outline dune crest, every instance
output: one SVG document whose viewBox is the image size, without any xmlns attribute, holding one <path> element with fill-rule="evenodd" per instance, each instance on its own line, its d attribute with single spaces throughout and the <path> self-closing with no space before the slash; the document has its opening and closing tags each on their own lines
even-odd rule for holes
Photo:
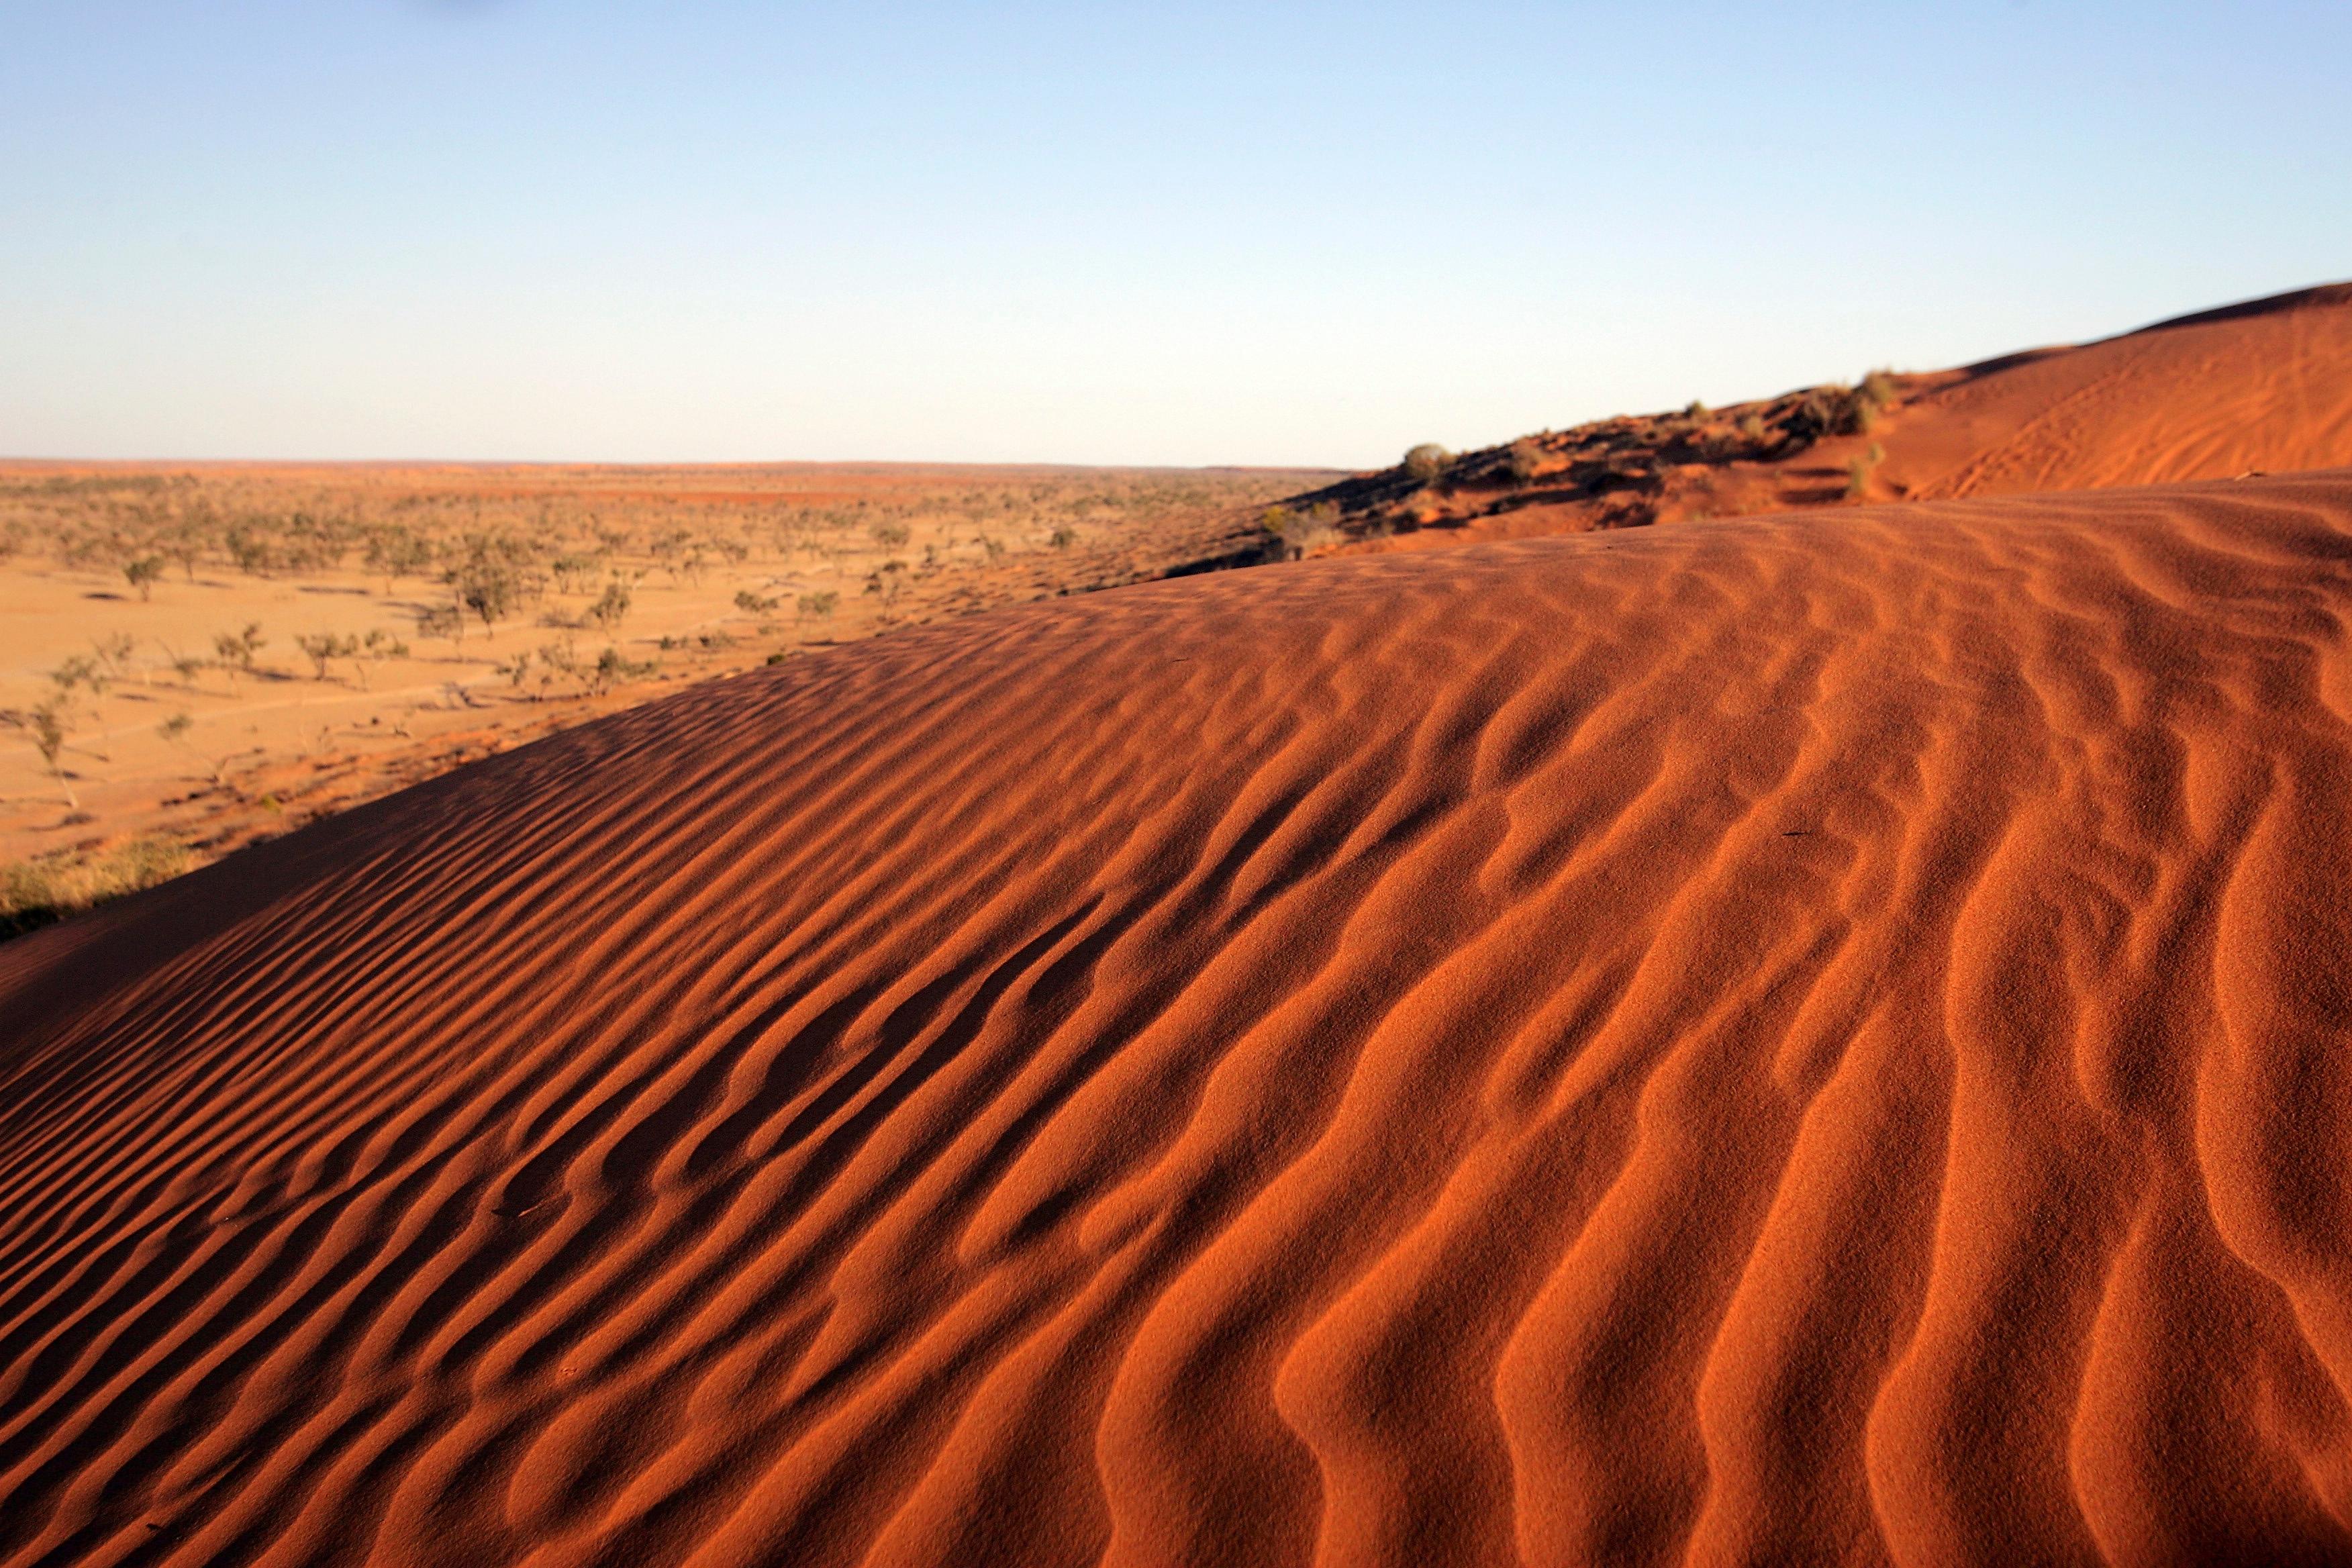
<svg viewBox="0 0 2352 1568">
<path fill-rule="evenodd" d="M 1952 370 L 1870 374 L 1859 387 L 1806 387 L 1748 404 L 1605 419 L 1454 457 L 1440 452 L 1426 473 L 1404 466 L 1350 477 L 1291 500 L 1307 531 L 1287 536 L 1318 551 L 1339 547 L 1394 551 L 1811 509 L 1854 500 L 1882 502 L 2158 485 L 2352 466 L 2352 284 L 2338 284 L 2223 307 L 2090 343 L 2017 353 Z"/>
<path fill-rule="evenodd" d="M 2352 1552 L 2352 999 L 2341 961 L 2352 948 L 2352 473 L 2230 485 L 1864 509 L 1307 564 L 1144 586 L 944 624 L 680 693 L 365 806 L 0 954 L 0 1563 L 650 1564 L 2340 1561 Z"/>
<path fill-rule="evenodd" d="M 1890 471 L 1915 472 L 1914 499 L 2158 484 L 2338 466 L 2352 459 L 2352 285 L 2336 285 L 2206 311 L 2083 346 L 2032 354 L 1960 373 L 1956 384 L 1927 395 L 1886 442 Z"/>
</svg>

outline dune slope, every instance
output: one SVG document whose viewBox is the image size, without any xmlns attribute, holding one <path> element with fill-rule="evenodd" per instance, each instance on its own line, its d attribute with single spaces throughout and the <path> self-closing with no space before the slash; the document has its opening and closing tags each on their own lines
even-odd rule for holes
<svg viewBox="0 0 2352 1568">
<path fill-rule="evenodd" d="M 1203 577 L 957 621 L 692 690 L 472 766 L 0 952 L 0 1563 L 529 1564 L 2341 1561 L 2352 1552 L 2352 473 L 2230 485 L 1808 513 Z"/>
<path fill-rule="evenodd" d="M 2352 285 L 2334 285 L 2210 311 L 2079 347 L 2026 355 L 1959 373 L 1952 384 L 1928 394 L 1885 444 L 1891 466 L 1915 474 L 1914 497 L 1940 497 L 2154 484 L 2336 466 L 2352 460 Z"/>
<path fill-rule="evenodd" d="M 1856 418 L 1849 389 L 1805 389 L 1725 408 L 1607 419 L 1454 458 L 1430 486 L 1401 468 L 1350 478 L 1293 500 L 1298 509 L 1325 506 L 1341 535 L 1363 549 L 1410 549 L 1813 508 L 1846 500 L 1927 500 L 2178 483 L 2352 465 L 2352 284 L 2337 284 L 2245 302 L 2085 344 L 2021 353 L 1954 370 L 1882 376 L 1866 418 Z"/>
</svg>

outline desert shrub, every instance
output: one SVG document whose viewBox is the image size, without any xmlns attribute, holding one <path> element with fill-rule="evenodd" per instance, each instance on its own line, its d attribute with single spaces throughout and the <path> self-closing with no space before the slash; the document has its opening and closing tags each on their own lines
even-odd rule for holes
<svg viewBox="0 0 2352 1568">
<path fill-rule="evenodd" d="M 322 632 L 296 637 L 296 645 L 313 663 L 316 679 L 328 680 L 330 661 L 338 658 L 357 658 L 361 650 L 359 639 L 353 636 Z"/>
<path fill-rule="evenodd" d="M 252 520 L 231 523 L 224 531 L 224 544 L 231 560 L 237 569 L 249 575 L 268 575 L 278 564 L 278 553 L 274 543 Z"/>
<path fill-rule="evenodd" d="M 233 688 L 236 675 L 254 673 L 257 652 L 268 643 L 257 623 L 248 622 L 239 632 L 215 634 L 214 644 L 218 662 L 230 679 Z"/>
<path fill-rule="evenodd" d="M 354 649 L 354 668 L 362 689 L 372 686 L 371 669 L 373 664 L 388 659 L 408 658 L 410 651 L 408 645 L 395 635 L 379 628 L 370 630 Z"/>
<path fill-rule="evenodd" d="M 193 583 L 196 565 L 210 547 L 217 533 L 218 527 L 209 507 L 200 503 L 155 538 L 155 547 L 163 557 L 182 569 L 184 579 Z"/>
<path fill-rule="evenodd" d="M 868 531 L 876 544 L 886 550 L 895 550 L 907 544 L 910 538 L 910 531 L 906 524 L 896 522 L 872 524 Z"/>
<path fill-rule="evenodd" d="M 183 710 L 171 716 L 157 726 L 157 732 L 166 742 L 183 750 L 203 765 L 214 784 L 226 784 L 226 760 L 198 753 L 193 740 L 194 721 L 190 714 Z"/>
<path fill-rule="evenodd" d="M 1741 419 L 1737 428 L 1741 437 L 1749 443 L 1759 445 L 1767 439 L 1768 430 L 1764 420 L 1759 413 L 1751 412 Z"/>
<path fill-rule="evenodd" d="M 1402 466 L 1406 476 L 1423 484 L 1436 479 L 1452 461 L 1452 454 L 1442 446 L 1434 443 L 1422 443 L 1410 448 L 1404 456 Z"/>
<path fill-rule="evenodd" d="M 1849 463 L 1847 493 L 1848 499 L 1859 499 L 1866 493 L 1876 467 L 1885 459 L 1884 447 L 1874 441 L 1864 454 L 1857 457 Z"/>
<path fill-rule="evenodd" d="M 608 581 L 603 593 L 585 611 L 585 616 L 608 633 L 616 630 L 627 616 L 632 606 L 632 595 L 629 585 L 616 574 Z"/>
<path fill-rule="evenodd" d="M 1897 388 L 1892 374 L 1882 369 L 1870 372 L 1852 394 L 1851 428 L 1866 434 L 1876 426 L 1885 412 L 1897 402 Z"/>
<path fill-rule="evenodd" d="M 904 589 L 908 568 L 903 561 L 892 559 L 884 562 L 866 580 L 865 594 L 879 596 L 886 609 L 895 602 Z"/>
<path fill-rule="evenodd" d="M 110 675 L 94 658 L 87 656 L 72 656 L 62 661 L 48 676 L 61 700 L 70 701 L 77 689 L 86 689 L 93 700 L 102 695 L 110 680 Z"/>
<path fill-rule="evenodd" d="M 602 563 L 597 557 L 574 554 L 567 554 L 554 559 L 549 565 L 559 591 L 567 594 L 586 592 Z"/>
<path fill-rule="evenodd" d="M 383 524 L 369 531 L 363 563 L 370 573 L 384 577 L 387 595 L 399 578 L 404 576 L 423 576 L 431 567 L 435 554 L 429 540 L 403 524 Z"/>
<path fill-rule="evenodd" d="M 464 612 L 457 605 L 425 605 L 417 612 L 416 624 L 419 636 L 428 637 L 447 637 L 455 647 L 462 644 L 465 623 Z"/>
<path fill-rule="evenodd" d="M 1050 544 L 1056 549 L 1067 549 L 1077 542 L 1079 535 L 1077 530 L 1065 523 L 1055 528 L 1050 537 Z"/>
<path fill-rule="evenodd" d="M 0 710 L 0 722 L 21 731 L 34 747 L 44 765 L 63 792 L 69 810 L 79 810 L 79 800 L 62 766 L 62 751 L 71 727 L 69 700 L 62 695 L 45 700 L 27 710 Z"/>
<path fill-rule="evenodd" d="M 621 681 L 651 674 L 657 667 L 653 661 L 636 662 L 629 660 L 615 647 L 607 646 L 586 677 L 592 692 L 600 696 Z"/>
<path fill-rule="evenodd" d="M 151 599 L 152 584 L 163 576 L 165 563 L 163 556 L 150 554 L 125 563 L 121 570 L 129 584 L 136 590 L 142 602 L 147 602 Z"/>
<path fill-rule="evenodd" d="M 502 562 L 477 560 L 453 571 L 449 583 L 460 605 L 478 618 L 487 632 L 494 632 L 497 622 L 510 616 L 522 595 L 521 584 L 514 569 Z"/>
<path fill-rule="evenodd" d="M 1542 453 L 1540 447 L 1532 439 L 1523 438 L 1511 444 L 1507 456 L 1507 468 L 1512 481 L 1522 485 L 1529 482 L 1539 473 Z"/>
<path fill-rule="evenodd" d="M 778 605 L 779 600 L 772 597 L 764 597 L 750 590 L 740 590 L 734 596 L 734 602 L 737 607 L 748 614 L 763 614 L 773 611 Z"/>
<path fill-rule="evenodd" d="M 1286 511 L 1277 530 L 1271 532 L 1265 554 L 1274 561 L 1296 560 L 1314 552 L 1339 542 L 1344 537 L 1339 527 L 1339 510 L 1335 503 L 1322 501 L 1299 512 Z"/>
<path fill-rule="evenodd" d="M 91 639 L 95 657 L 100 661 L 110 677 L 119 680 L 130 670 L 131 658 L 136 647 L 135 639 L 127 633 L 116 633 Z"/>
<path fill-rule="evenodd" d="M 796 615 L 802 618 L 822 618 L 830 616 L 836 609 L 839 596 L 836 591 L 825 590 L 801 594 L 796 600 Z"/>
</svg>

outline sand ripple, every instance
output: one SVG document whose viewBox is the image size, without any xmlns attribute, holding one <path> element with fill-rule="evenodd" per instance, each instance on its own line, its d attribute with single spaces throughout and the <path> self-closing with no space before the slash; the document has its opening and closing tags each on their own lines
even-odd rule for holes
<svg viewBox="0 0 2352 1568">
<path fill-rule="evenodd" d="M 1236 573 L 970 619 L 684 693 L 363 808 L 0 957 L 0 1562 L 529 1564 L 2344 1562 L 2352 1538 L 2352 475 L 2177 489 L 1849 510 Z"/>
</svg>

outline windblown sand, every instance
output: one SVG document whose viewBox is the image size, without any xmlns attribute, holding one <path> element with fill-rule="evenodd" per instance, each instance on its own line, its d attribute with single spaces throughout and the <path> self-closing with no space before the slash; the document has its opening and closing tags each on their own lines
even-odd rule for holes
<svg viewBox="0 0 2352 1568">
<path fill-rule="evenodd" d="M 1149 585 L 923 628 L 680 693 L 365 806 L 0 954 L 0 1563 L 564 1564 L 2325 1562 L 2352 1551 L 2352 472 L 2230 485 L 1843 510 L 1328 562 Z"/>
</svg>

